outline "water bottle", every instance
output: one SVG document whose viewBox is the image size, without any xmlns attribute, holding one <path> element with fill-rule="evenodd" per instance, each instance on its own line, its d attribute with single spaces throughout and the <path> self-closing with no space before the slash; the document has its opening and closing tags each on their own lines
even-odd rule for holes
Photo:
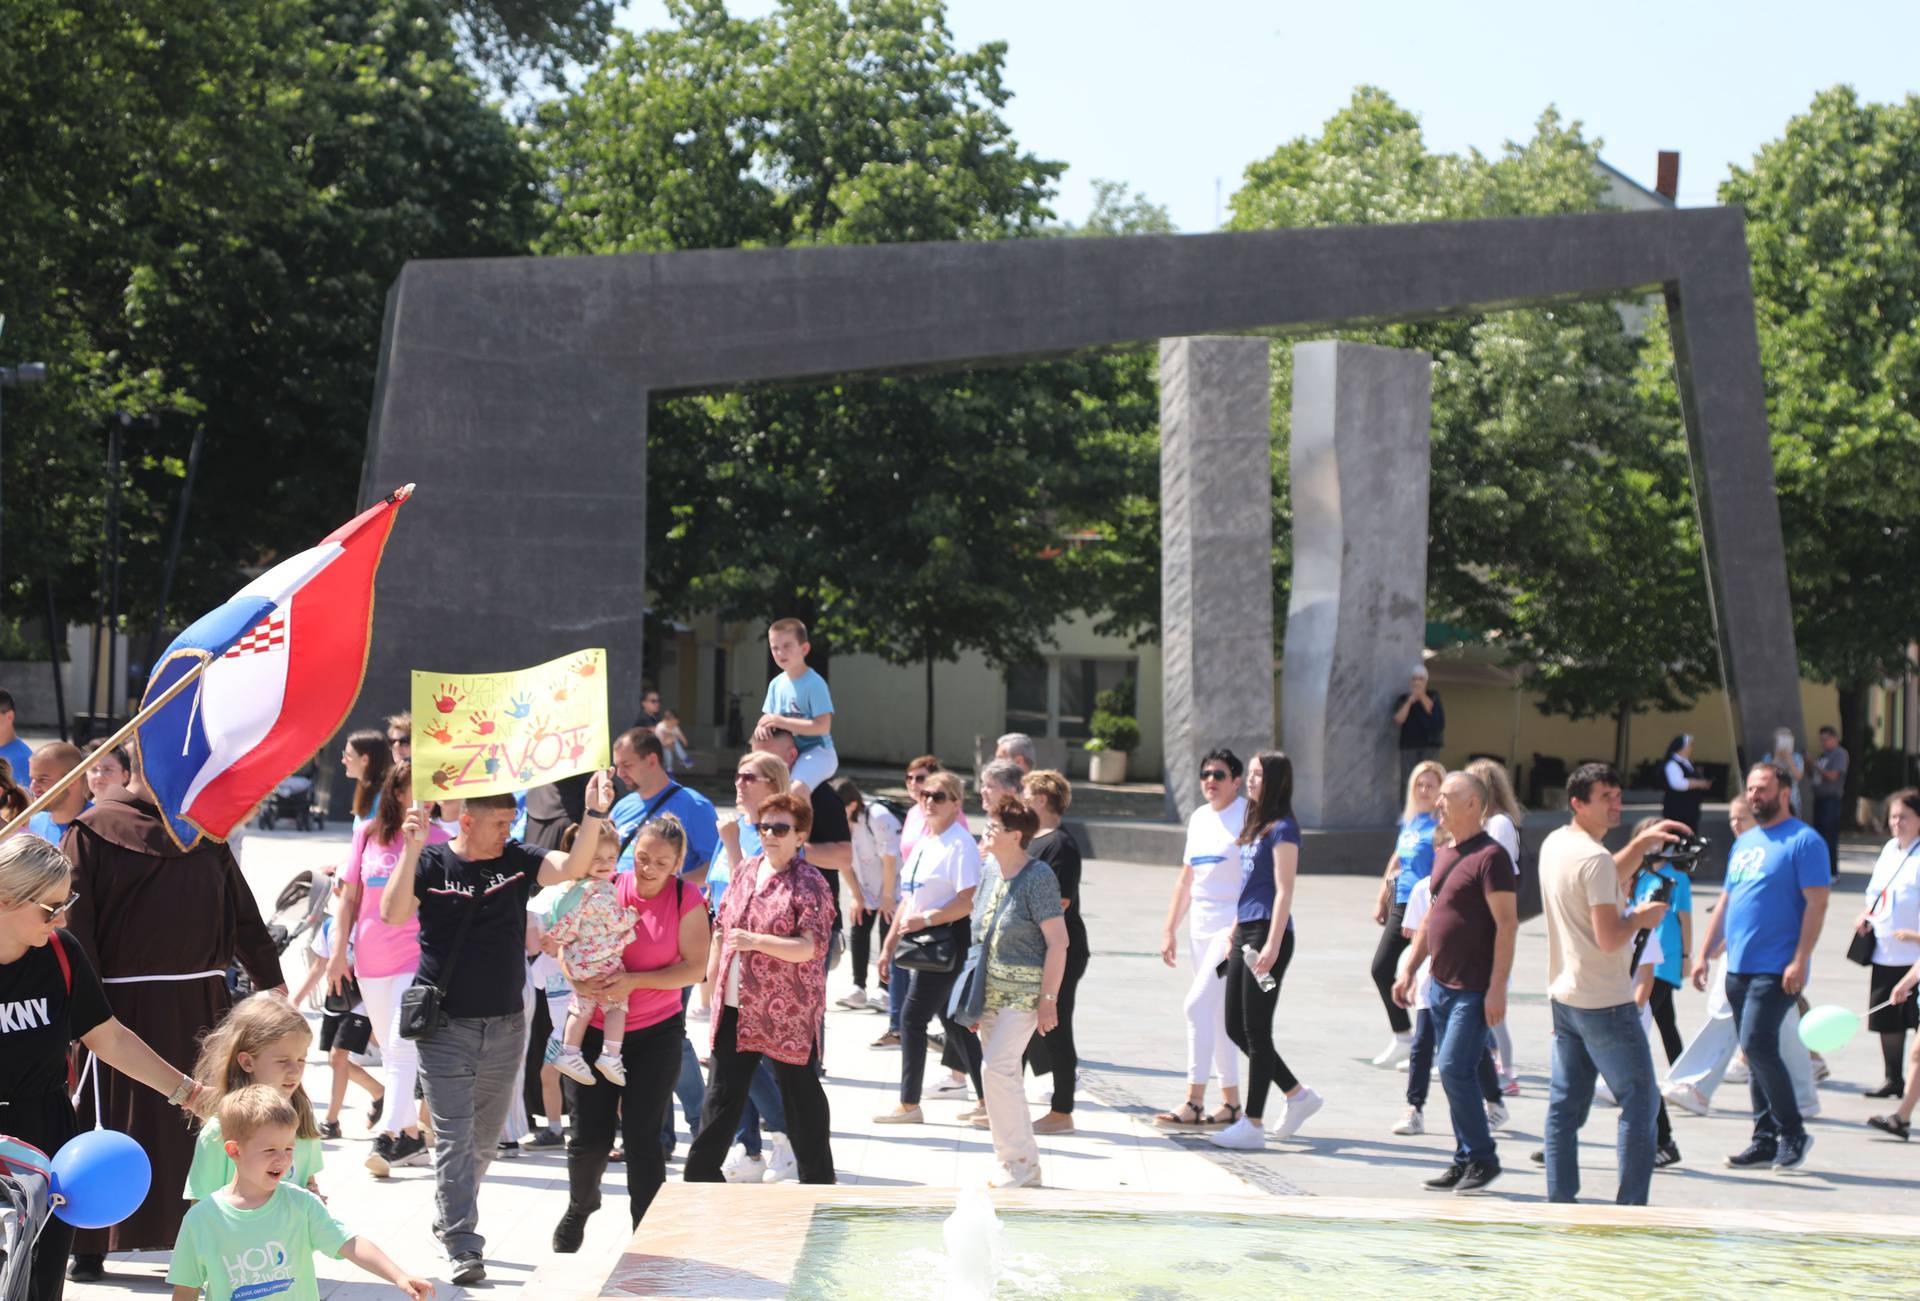
<svg viewBox="0 0 1920 1301">
<path fill-rule="evenodd" d="M 1262 992 L 1271 993 L 1277 988 L 1277 980 L 1270 971 L 1254 976 Z M 1243 956 L 1250 973 L 1261 954 L 1251 943 L 1243 944 Z"/>
</svg>

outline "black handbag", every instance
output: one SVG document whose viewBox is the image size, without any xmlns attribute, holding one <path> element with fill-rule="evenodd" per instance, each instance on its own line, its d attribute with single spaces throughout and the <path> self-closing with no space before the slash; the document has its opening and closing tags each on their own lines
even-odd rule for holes
<svg viewBox="0 0 1920 1301">
<path fill-rule="evenodd" d="M 323 1009 L 326 1013 L 338 1015 L 352 1013 L 354 1008 L 362 1001 L 362 994 L 356 977 L 350 977 L 340 992 L 334 992 L 330 987 L 323 999 Z"/>
<path fill-rule="evenodd" d="M 894 960 L 902 967 L 910 970 L 940 974 L 952 972 L 958 969 L 961 957 L 952 929 L 953 924 L 949 923 L 903 935 L 897 946 Z"/>
<path fill-rule="evenodd" d="M 1873 958 L 1876 948 L 1876 936 L 1870 928 L 1867 932 L 1855 932 L 1848 947 L 1846 955 L 1849 960 L 1859 965 L 1869 967 L 1873 965 Z"/>
<path fill-rule="evenodd" d="M 398 1032 L 400 1037 L 411 1040 L 422 1039 L 445 1027 L 447 1019 L 441 1009 L 471 924 L 480 904 L 477 890 L 471 899 L 449 953 L 439 987 L 417 978 L 402 995 L 398 1018 Z"/>
</svg>

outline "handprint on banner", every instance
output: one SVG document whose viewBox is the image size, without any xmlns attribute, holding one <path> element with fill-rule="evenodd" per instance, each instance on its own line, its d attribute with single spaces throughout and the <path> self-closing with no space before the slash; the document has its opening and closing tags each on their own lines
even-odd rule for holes
<svg viewBox="0 0 1920 1301">
<path fill-rule="evenodd" d="M 556 678 L 548 684 L 547 691 L 555 703 L 563 702 L 567 699 L 571 688 L 566 678 L 562 676 Z"/>
<path fill-rule="evenodd" d="M 537 739 L 549 733 L 552 729 L 550 716 L 543 713 L 532 720 L 528 727 L 526 735 L 531 739 Z"/>
<path fill-rule="evenodd" d="M 597 666 L 590 657 L 581 657 L 569 666 L 569 671 L 582 678 L 592 677 L 597 670 Z"/>
<path fill-rule="evenodd" d="M 568 762 L 577 764 L 584 756 L 586 752 L 585 745 L 575 739 L 568 753 Z"/>
<path fill-rule="evenodd" d="M 457 775 L 458 770 L 452 764 L 446 764 L 433 772 L 431 779 L 434 785 L 443 790 L 448 789 L 450 781 Z"/>
<path fill-rule="evenodd" d="M 477 735 L 484 736 L 490 735 L 496 730 L 496 725 L 488 712 L 483 710 L 472 712 L 469 720 Z"/>
<path fill-rule="evenodd" d="M 453 683 L 441 683 L 439 695 L 435 699 L 435 707 L 442 714 L 452 713 L 466 697 Z"/>
<path fill-rule="evenodd" d="M 531 765 L 524 765 L 517 773 L 518 779 L 524 783 L 531 783 L 534 779 L 534 771 Z"/>
<path fill-rule="evenodd" d="M 509 717 L 515 719 L 524 719 L 531 710 L 532 697 L 523 693 L 509 702 L 506 708 L 506 712 Z"/>
<path fill-rule="evenodd" d="M 488 777 L 496 776 L 500 768 L 500 761 L 496 753 L 488 755 L 484 761 L 483 766 Z"/>
<path fill-rule="evenodd" d="M 444 726 L 436 722 L 424 729 L 424 733 L 437 743 L 444 745 L 451 741 L 452 735 Z"/>
</svg>

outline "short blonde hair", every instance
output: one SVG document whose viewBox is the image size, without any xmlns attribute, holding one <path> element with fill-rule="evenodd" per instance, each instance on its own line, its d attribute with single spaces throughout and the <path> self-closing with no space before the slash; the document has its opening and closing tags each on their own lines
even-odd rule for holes
<svg viewBox="0 0 1920 1301">
<path fill-rule="evenodd" d="M 952 772 L 944 769 L 926 776 L 921 784 L 923 792 L 937 789 L 943 792 L 957 804 L 964 801 L 964 787 L 959 777 Z"/>
<path fill-rule="evenodd" d="M 768 784 L 768 795 L 788 792 L 792 780 L 790 769 L 784 760 L 775 755 L 759 751 L 751 751 L 741 757 L 735 768 L 736 773 L 743 767 L 748 768 Z"/>
<path fill-rule="evenodd" d="M 284 1093 L 272 1086 L 256 1084 L 234 1090 L 220 1100 L 217 1111 L 223 1140 L 241 1143 L 267 1128 L 285 1128 L 297 1132 L 300 1127 L 300 1117 L 294 1105 Z"/>
<path fill-rule="evenodd" d="M 0 844 L 0 900 L 10 904 L 37 902 L 49 889 L 70 879 L 71 865 L 59 849 L 37 835 L 21 832 Z"/>
<path fill-rule="evenodd" d="M 1071 804 L 1072 796 L 1071 784 L 1063 774 L 1056 770 L 1038 769 L 1027 775 L 1021 784 L 1031 801 L 1045 802 L 1054 814 L 1063 816 Z"/>
</svg>

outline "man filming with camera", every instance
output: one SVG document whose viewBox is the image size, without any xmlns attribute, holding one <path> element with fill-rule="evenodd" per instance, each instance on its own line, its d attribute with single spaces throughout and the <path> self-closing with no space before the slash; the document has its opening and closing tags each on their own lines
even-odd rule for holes
<svg viewBox="0 0 1920 1301">
<path fill-rule="evenodd" d="M 1602 841 L 1623 816 L 1620 774 L 1608 764 L 1584 764 L 1570 775 L 1566 786 L 1573 821 L 1549 835 L 1541 846 L 1539 872 L 1549 943 L 1549 995 L 1555 1039 L 1544 1151 L 1550 1202 L 1573 1202 L 1579 1191 L 1578 1132 L 1588 1117 L 1597 1077 L 1603 1078 L 1619 1103 L 1617 1204 L 1646 1205 L 1654 1165 L 1658 1093 L 1650 1048 L 1634 997 L 1630 953 L 1636 934 L 1661 924 L 1669 905 L 1659 900 L 1626 912 L 1630 896 L 1622 886 L 1623 869 L 1676 838 L 1691 835 L 1685 824 L 1670 820 L 1656 823 L 1615 855 L 1608 852 Z"/>
<path fill-rule="evenodd" d="M 1706 989 L 1708 964 L 1724 942 L 1727 953 L 1726 989 L 1740 1041 L 1748 1061 L 1754 1125 L 1750 1147 L 1726 1160 L 1735 1169 L 1773 1168 L 1777 1173 L 1801 1170 L 1811 1142 L 1780 1047 L 1782 1025 L 1806 982 L 1811 954 L 1827 912 L 1831 880 L 1828 850 L 1817 831 L 1790 814 L 1791 775 L 1772 761 L 1761 761 L 1748 770 L 1745 795 L 1755 824 L 1735 841 L 1729 855 L 1725 887 L 1714 908 L 1691 974 L 1695 988 Z"/>
</svg>

